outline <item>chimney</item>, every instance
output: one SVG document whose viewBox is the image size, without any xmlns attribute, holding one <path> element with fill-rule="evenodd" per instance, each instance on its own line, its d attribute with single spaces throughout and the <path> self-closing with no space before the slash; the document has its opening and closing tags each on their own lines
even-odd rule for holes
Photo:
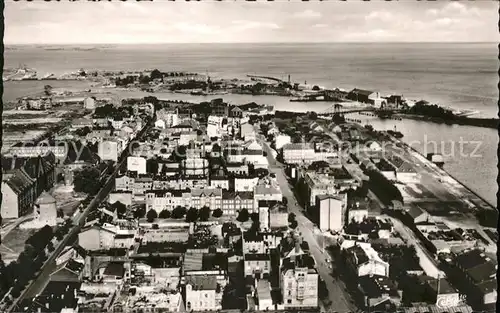
<svg viewBox="0 0 500 313">
<path fill-rule="evenodd" d="M 300 252 L 300 243 L 297 241 L 295 244 L 295 252 L 298 253 Z"/>
</svg>

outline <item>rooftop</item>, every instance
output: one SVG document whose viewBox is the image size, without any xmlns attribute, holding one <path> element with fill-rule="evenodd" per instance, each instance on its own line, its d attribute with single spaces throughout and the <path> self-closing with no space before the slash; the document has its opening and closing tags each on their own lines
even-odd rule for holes
<svg viewBox="0 0 500 313">
<path fill-rule="evenodd" d="M 395 284 L 392 280 L 387 277 L 378 275 L 374 275 L 373 277 L 367 276 L 362 276 L 358 278 L 358 283 L 361 290 L 363 291 L 364 295 L 370 298 L 378 298 L 384 295 L 388 295 L 392 297 L 397 297 L 399 296 L 397 288 Z"/>
<path fill-rule="evenodd" d="M 194 290 L 217 290 L 218 287 L 217 278 L 215 275 L 208 275 L 204 276 L 198 275 L 188 275 L 184 278 L 186 278 L 186 285 L 191 285 Z"/>
</svg>

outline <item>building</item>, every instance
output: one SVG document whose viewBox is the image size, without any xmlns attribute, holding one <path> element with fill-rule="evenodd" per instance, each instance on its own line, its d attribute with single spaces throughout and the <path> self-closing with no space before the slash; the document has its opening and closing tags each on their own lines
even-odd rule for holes
<svg viewBox="0 0 500 313">
<path fill-rule="evenodd" d="M 272 310 L 276 307 L 273 304 L 273 300 L 271 294 L 271 285 L 269 281 L 262 279 L 260 280 L 256 280 L 256 288 L 255 286 L 256 292 L 256 297 L 258 300 L 258 305 L 256 308 L 257 311 L 265 311 Z"/>
<path fill-rule="evenodd" d="M 262 200 L 258 202 L 258 210 L 260 226 L 261 230 L 279 229 L 288 227 L 288 211 L 286 205 L 278 201 L 272 201 Z"/>
<path fill-rule="evenodd" d="M 181 161 L 181 170 L 183 174 L 184 175 L 188 176 L 193 175 L 198 175 L 207 176 L 209 172 L 209 163 L 207 159 L 199 158 L 190 158 Z"/>
<path fill-rule="evenodd" d="M 121 231 L 112 228 L 93 225 L 82 230 L 78 235 L 78 244 L 86 250 L 95 251 L 107 250 L 115 248 L 128 248 L 134 245 L 135 240 L 135 236 L 134 232 Z"/>
<path fill-rule="evenodd" d="M 377 97 L 377 93 L 371 91 L 355 88 L 347 94 L 346 98 L 350 100 L 367 104 L 372 104 L 372 99 L 373 97 Z"/>
<path fill-rule="evenodd" d="M 287 135 L 283 134 L 278 134 L 274 137 L 275 143 L 275 149 L 278 150 L 282 148 L 283 148 L 284 145 L 292 143 L 291 142 L 291 137 Z"/>
<path fill-rule="evenodd" d="M 49 152 L 43 156 L 25 158 L 11 157 L 2 157 L 2 200 L 0 212 L 3 219 L 16 218 L 27 214 L 32 211 L 35 200 L 41 195 L 43 191 L 48 190 L 54 185 L 55 177 L 55 164 L 56 160 L 54 154 Z"/>
<path fill-rule="evenodd" d="M 222 136 L 223 128 L 222 130 L 223 125 L 222 124 L 224 118 L 225 117 L 212 115 L 208 117 L 207 126 L 207 130 L 206 128 L 207 135 L 211 138 L 216 137 L 220 137 Z"/>
<path fill-rule="evenodd" d="M 34 222 L 42 227 L 48 225 L 52 227 L 56 226 L 57 222 L 57 207 L 55 198 L 48 193 L 44 191 L 41 196 L 37 200 L 35 204 L 34 214 L 34 218 L 33 222 Z"/>
<path fill-rule="evenodd" d="M 260 200 L 283 201 L 283 196 L 279 185 L 276 180 L 270 177 L 266 177 L 259 180 L 254 188 L 254 212 L 257 212 L 258 208 L 258 204 Z"/>
<path fill-rule="evenodd" d="M 347 240 L 342 243 L 343 251 L 346 262 L 352 273 L 356 277 L 375 275 L 385 276 L 388 277 L 389 273 L 389 264 L 381 259 L 377 252 L 373 249 L 370 243 L 356 242 L 351 246 L 345 249 L 344 247 L 349 244 Z"/>
<path fill-rule="evenodd" d="M 147 173 L 146 166 L 146 159 L 142 157 L 138 157 L 130 156 L 128 157 L 127 158 L 127 170 L 130 171 L 134 171 L 138 173 L 136 174 L 145 174 Z"/>
<path fill-rule="evenodd" d="M 124 146 L 122 141 L 118 140 L 104 140 L 101 142 L 99 142 L 98 147 L 98 156 L 104 161 L 110 160 L 116 162 L 117 162 L 121 153 L 125 147 Z"/>
<path fill-rule="evenodd" d="M 83 105 L 84 109 L 90 110 L 94 110 L 96 107 L 96 98 L 94 97 L 86 97 L 83 101 Z"/>
<path fill-rule="evenodd" d="M 236 216 L 240 210 L 245 209 L 252 213 L 254 204 L 254 196 L 253 192 L 245 191 L 238 192 L 238 191 L 234 192 L 226 190 L 222 190 L 222 204 L 223 216 Z"/>
<path fill-rule="evenodd" d="M 256 134 L 255 131 L 254 126 L 248 123 L 245 123 L 240 126 L 240 134 L 242 138 L 246 141 L 247 140 L 252 140 L 256 138 Z"/>
<path fill-rule="evenodd" d="M 497 299 L 497 283 L 496 274 L 498 266 L 497 262 L 478 249 L 469 249 L 453 256 L 445 258 L 445 263 L 449 269 L 448 277 L 452 283 L 459 288 L 461 292 L 467 295 L 467 302 L 474 307 L 487 310 L 495 306 Z"/>
<path fill-rule="evenodd" d="M 196 311 L 214 311 L 222 309 L 222 294 L 223 290 L 221 285 L 218 283 L 216 275 L 186 275 L 185 280 L 184 299 L 187 312 Z"/>
<path fill-rule="evenodd" d="M 316 161 L 316 155 L 315 150 L 313 145 L 309 143 L 290 143 L 286 144 L 282 147 L 283 153 L 283 158 L 286 164 L 294 164 L 311 163 Z"/>
<path fill-rule="evenodd" d="M 234 190 L 238 192 L 251 191 L 253 191 L 259 180 L 259 178 L 246 175 L 234 175 Z"/>
<path fill-rule="evenodd" d="M 157 121 L 161 119 L 164 123 L 163 122 L 164 127 L 169 128 L 176 126 L 180 124 L 180 118 L 177 110 L 172 111 L 168 111 L 163 109 L 156 112 L 157 117 Z"/>
<path fill-rule="evenodd" d="M 213 210 L 222 208 L 222 189 L 208 189 L 165 190 L 148 190 L 146 193 L 146 207 L 148 211 L 152 209 L 159 213 L 164 210 L 172 211 L 175 207 L 180 206 L 188 208 L 193 207 L 199 209 L 206 206 Z"/>
<path fill-rule="evenodd" d="M 372 276 L 363 276 L 358 278 L 358 289 L 362 297 L 363 308 L 370 312 L 379 311 L 390 311 L 401 304 L 402 292 L 398 290 L 394 282 L 387 277 L 378 275 L 374 275 Z"/>
<path fill-rule="evenodd" d="M 282 290 L 282 297 L 285 309 L 314 308 L 318 307 L 318 281 L 319 283 L 318 273 L 314 266 L 315 266 L 314 258 L 306 254 L 301 254 L 283 259 L 281 268 L 280 269 L 280 286 Z"/>
<path fill-rule="evenodd" d="M 210 104 L 211 110 L 211 114 L 216 116 L 223 117 L 228 117 L 229 115 L 229 108 L 228 104 L 223 102 L 223 99 L 219 98 L 220 99 L 215 99 L 211 100 L 211 106 Z"/>
<path fill-rule="evenodd" d="M 244 269 L 244 273 L 245 277 L 249 276 L 253 277 L 257 279 L 267 278 L 269 276 L 271 269 L 271 257 L 269 253 L 248 253 L 243 255 Z"/>
<path fill-rule="evenodd" d="M 340 194 L 338 195 L 318 195 L 317 198 L 316 210 L 318 210 L 317 216 L 319 217 L 317 221 L 319 227 L 321 231 L 329 231 L 340 232 L 343 228 L 345 224 L 346 218 L 347 196 L 346 194 Z"/>
<path fill-rule="evenodd" d="M 317 196 L 322 195 L 332 195 L 338 193 L 335 183 L 335 176 L 321 173 L 314 171 L 303 171 L 304 182 L 306 186 L 306 191 L 307 199 L 309 200 L 306 204 L 306 208 L 314 207 L 317 203 Z"/>
</svg>

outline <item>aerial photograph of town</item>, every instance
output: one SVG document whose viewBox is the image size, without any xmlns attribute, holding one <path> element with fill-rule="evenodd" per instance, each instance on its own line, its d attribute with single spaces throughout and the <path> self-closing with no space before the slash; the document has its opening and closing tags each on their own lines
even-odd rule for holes
<svg viewBox="0 0 500 313">
<path fill-rule="evenodd" d="M 497 197 L 498 101 L 498 1 L 305 2 L 297 1 L 256 2 L 86 1 L 5 1 L 5 5 L 1 154 L 2 168 L 0 223 L 0 313 L 65 313 L 108 312 L 138 313 L 189 312 L 359 313 L 363 312 L 446 313 L 496 312 L 498 220 Z"/>
</svg>

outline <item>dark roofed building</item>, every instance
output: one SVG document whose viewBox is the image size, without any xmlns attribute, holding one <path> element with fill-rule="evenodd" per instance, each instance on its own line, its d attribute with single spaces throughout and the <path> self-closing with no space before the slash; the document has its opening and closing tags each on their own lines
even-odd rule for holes
<svg viewBox="0 0 500 313">
<path fill-rule="evenodd" d="M 55 156 L 51 151 L 42 156 L 23 158 L 17 158 L 16 156 L 8 157 L 2 157 L 2 194 L 3 194 L 0 214 L 4 218 L 17 218 L 30 212 L 33 208 L 34 203 L 39 196 L 45 191 L 53 187 L 55 180 Z"/>
<path fill-rule="evenodd" d="M 27 312 L 31 313 L 36 312 L 45 312 L 43 313 L 59 312 L 66 308 L 73 309 L 77 309 L 78 297 L 75 295 L 80 288 L 82 282 L 72 282 L 66 281 L 62 282 L 56 281 L 50 281 L 39 295 L 32 299 L 27 299 L 18 304 L 16 311 L 19 312 Z"/>
<path fill-rule="evenodd" d="M 387 277 L 378 275 L 372 276 L 363 276 L 358 278 L 358 288 L 363 298 L 365 308 L 373 312 L 373 308 L 381 309 L 380 304 L 383 304 L 383 308 L 385 308 L 387 303 L 391 309 L 397 306 L 401 303 L 401 294 L 398 290 L 395 283 Z"/>
<path fill-rule="evenodd" d="M 364 103 L 370 103 L 370 98 L 369 98 L 374 92 L 372 91 L 364 90 L 356 88 L 355 88 L 347 94 L 346 98 L 350 100 L 359 102 Z"/>
</svg>

